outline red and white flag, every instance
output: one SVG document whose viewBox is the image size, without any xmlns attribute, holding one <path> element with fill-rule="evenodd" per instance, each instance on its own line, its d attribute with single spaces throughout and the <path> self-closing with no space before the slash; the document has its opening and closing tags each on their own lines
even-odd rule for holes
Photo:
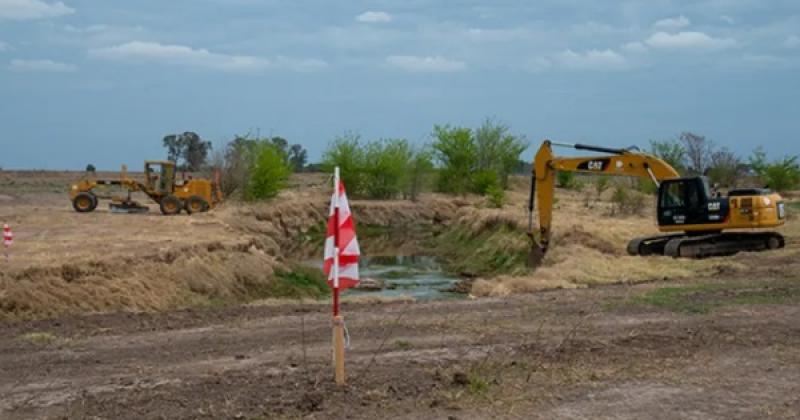
<svg viewBox="0 0 800 420">
<path fill-rule="evenodd" d="M 5 248 L 10 247 L 13 243 L 13 234 L 8 224 L 4 224 L 3 229 L 3 241 Z"/>
<path fill-rule="evenodd" d="M 353 220 L 344 186 L 339 177 L 339 167 L 335 171 L 335 191 L 331 199 L 324 253 L 324 272 L 327 277 L 328 284 L 335 289 L 344 289 L 356 286 L 359 281 L 358 261 L 360 253 Z"/>
</svg>

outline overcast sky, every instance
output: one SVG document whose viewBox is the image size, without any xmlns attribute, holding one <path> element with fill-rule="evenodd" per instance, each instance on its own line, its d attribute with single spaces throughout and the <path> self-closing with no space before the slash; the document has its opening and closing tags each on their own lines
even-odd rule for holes
<svg viewBox="0 0 800 420">
<path fill-rule="evenodd" d="M 762 143 L 772 157 L 800 152 L 800 0 L 604 1 L 581 0 L 493 1 L 366 1 L 148 0 L 126 1 L 76 0 L 0 0 L 0 167 L 8 168 L 82 169 L 88 162 L 106 170 L 166 155 L 160 141 L 165 134 L 194 130 L 217 145 L 236 134 L 279 135 L 306 146 L 315 161 L 332 138 L 350 129 L 369 139 L 403 137 L 415 142 L 426 141 L 434 124 L 477 126 L 487 117 L 496 117 L 535 144 L 543 138 L 613 146 L 646 145 L 649 139 L 673 138 L 682 131 L 691 130 L 745 155 Z"/>
</svg>

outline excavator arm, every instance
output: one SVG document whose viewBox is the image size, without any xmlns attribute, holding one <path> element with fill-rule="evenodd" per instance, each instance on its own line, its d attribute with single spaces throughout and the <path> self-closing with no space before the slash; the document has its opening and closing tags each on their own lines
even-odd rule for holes
<svg viewBox="0 0 800 420">
<path fill-rule="evenodd" d="M 620 176 L 644 177 L 649 178 L 658 185 L 661 180 L 679 178 L 678 172 L 666 162 L 652 155 L 629 150 L 577 144 L 556 143 L 545 139 L 534 158 L 528 209 L 529 213 L 529 234 L 533 242 L 530 258 L 531 265 L 539 264 L 548 248 L 551 236 L 551 229 L 556 173 L 560 171 Z M 586 157 L 555 157 L 552 150 L 553 145 L 602 153 L 607 155 Z M 533 228 L 533 209 L 537 209 L 539 229 L 536 233 Z"/>
</svg>

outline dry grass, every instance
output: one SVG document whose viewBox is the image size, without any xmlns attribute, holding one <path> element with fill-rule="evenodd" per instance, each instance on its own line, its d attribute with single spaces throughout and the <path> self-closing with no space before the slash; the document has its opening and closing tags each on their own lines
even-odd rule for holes
<svg viewBox="0 0 800 420">
<path fill-rule="evenodd" d="M 676 260 L 666 257 L 631 257 L 626 254 L 625 246 L 632 238 L 658 233 L 653 217 L 635 216 L 610 217 L 610 204 L 606 193 L 601 201 L 592 203 L 592 208 L 587 208 L 584 197 L 587 192 L 556 190 L 558 200 L 554 212 L 552 244 L 542 266 L 534 272 L 521 275 L 508 275 L 487 279 L 479 279 L 473 284 L 472 293 L 477 296 L 504 296 L 516 293 L 524 293 L 557 288 L 576 288 L 594 284 L 631 283 L 711 275 L 724 270 L 740 270 L 745 268 L 739 256 L 716 258 L 701 260 Z M 462 217 L 462 221 L 477 229 L 488 220 L 501 220 L 508 225 L 523 226 L 524 212 L 517 210 L 525 206 L 525 194 L 519 191 L 510 195 L 513 201 L 503 209 L 495 211 L 482 211 L 476 215 Z M 790 242 L 786 250 L 765 254 L 759 254 L 759 258 L 768 259 L 800 254 L 794 242 L 800 237 L 800 221 L 792 219 L 779 230 Z M 642 214 L 652 215 L 655 211 L 652 200 Z"/>
</svg>

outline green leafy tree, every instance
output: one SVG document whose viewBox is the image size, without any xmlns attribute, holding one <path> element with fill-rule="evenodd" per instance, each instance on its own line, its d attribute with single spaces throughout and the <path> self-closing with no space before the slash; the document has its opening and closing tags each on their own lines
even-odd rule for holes
<svg viewBox="0 0 800 420">
<path fill-rule="evenodd" d="M 438 184 L 438 189 L 443 192 L 462 194 L 471 191 L 471 176 L 478 163 L 478 152 L 470 129 L 465 128 L 436 125 L 434 129 L 434 141 L 432 145 L 435 157 L 441 165 Z"/>
<path fill-rule="evenodd" d="M 410 164 L 413 156 L 413 150 L 405 139 L 390 139 L 371 142 L 366 145 L 364 168 L 364 186 L 366 195 L 371 198 L 384 199 L 391 199 L 401 194 L 408 182 Z"/>
<path fill-rule="evenodd" d="M 344 182 L 349 193 L 354 196 L 362 195 L 365 193 L 364 174 L 366 155 L 361 143 L 360 136 L 354 133 L 348 132 L 335 138 L 329 145 L 322 158 L 322 169 L 327 172 L 332 172 L 337 165 L 340 168 L 342 181 Z"/>
<path fill-rule="evenodd" d="M 86 167 L 85 171 L 91 173 L 97 172 L 96 171 L 96 169 L 94 165 L 92 164 L 88 164 Z"/>
<path fill-rule="evenodd" d="M 684 163 L 686 159 L 686 150 L 680 142 L 675 140 L 650 140 L 650 153 L 658 157 L 663 160 L 674 168 L 680 173 L 684 173 L 686 170 Z"/>
<path fill-rule="evenodd" d="M 473 173 L 471 179 L 472 186 L 471 187 L 471 191 L 478 194 L 485 195 L 491 190 L 498 188 L 502 189 L 498 175 L 495 171 L 485 169 L 483 170 L 479 170 Z"/>
<path fill-rule="evenodd" d="M 260 142 L 255 150 L 255 158 L 254 163 L 250 171 L 250 177 L 246 191 L 245 198 L 251 200 L 268 199 L 276 196 L 281 189 L 285 187 L 286 181 L 291 173 L 291 169 L 286 161 L 286 157 L 282 151 L 273 144 L 265 142 Z"/>
<path fill-rule="evenodd" d="M 759 147 L 753 153 L 749 159 L 750 166 L 766 186 L 777 191 L 785 191 L 797 188 L 800 184 L 800 166 L 798 163 L 798 156 L 788 156 L 769 162 L 763 149 Z"/>
<path fill-rule="evenodd" d="M 427 178 L 434 172 L 433 157 L 433 152 L 427 145 L 416 148 L 413 152 L 413 156 L 410 163 L 408 183 L 406 189 L 408 197 L 414 202 L 422 190 Z"/>
<path fill-rule="evenodd" d="M 478 158 L 477 169 L 494 171 L 502 188 L 508 188 L 508 178 L 518 164 L 520 155 L 528 146 L 524 139 L 509 133 L 509 126 L 488 118 L 479 128 L 474 131 L 474 140 Z"/>
</svg>

